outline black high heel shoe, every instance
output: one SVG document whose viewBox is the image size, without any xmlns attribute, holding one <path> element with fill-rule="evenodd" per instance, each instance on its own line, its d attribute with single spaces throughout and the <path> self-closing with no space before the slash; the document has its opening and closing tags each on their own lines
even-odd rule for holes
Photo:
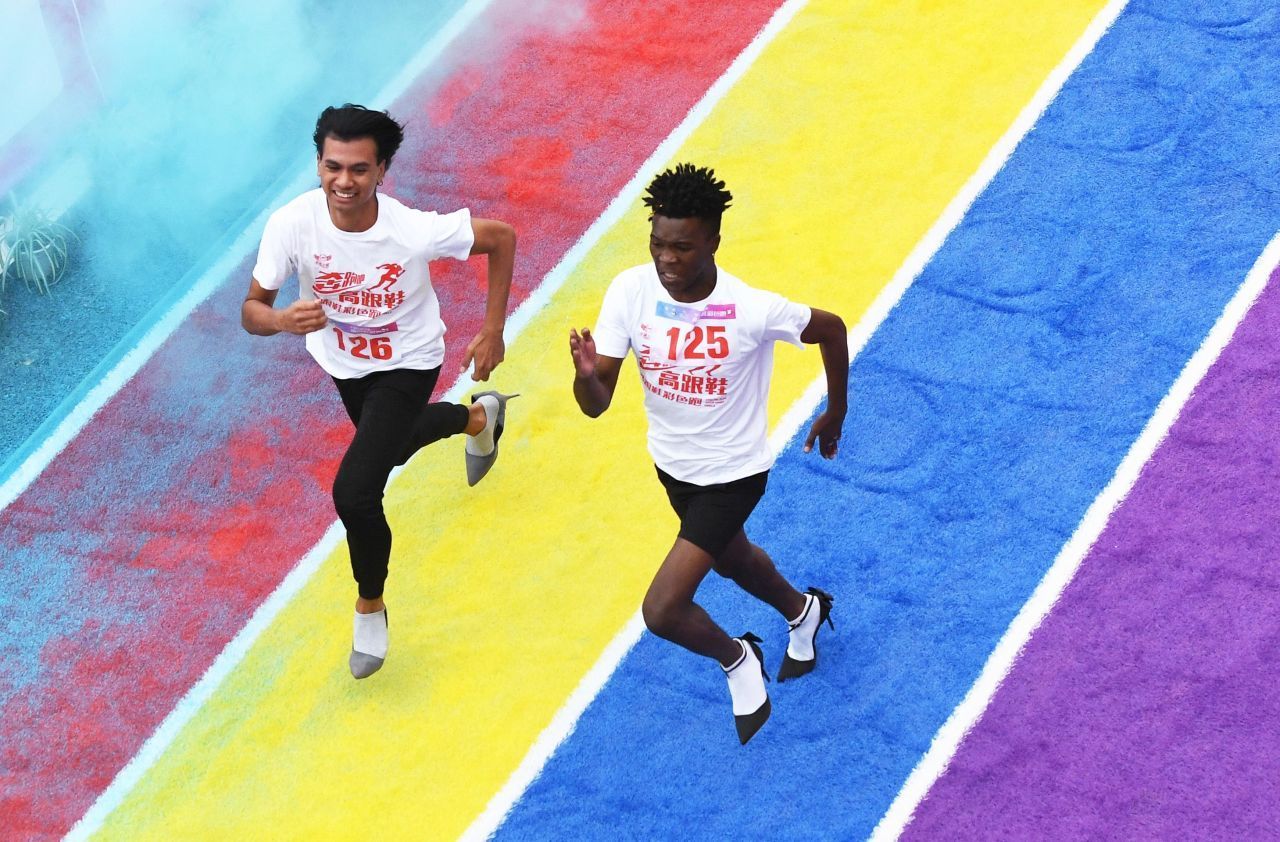
<svg viewBox="0 0 1280 842">
<path fill-rule="evenodd" d="M 735 725 L 741 744 L 745 745 L 764 724 L 771 714 L 771 703 L 766 692 L 764 701 L 756 710 L 745 714 L 735 714 Z M 759 645 L 761 639 L 749 631 L 736 639 L 746 644 L 759 666 L 763 682 L 769 682 L 769 677 L 765 668 L 762 650 Z M 740 668 L 748 667 L 747 660 L 748 651 L 744 649 L 742 658 L 732 667 L 726 670 L 726 676 Z"/>
<path fill-rule="evenodd" d="M 791 631 L 803 624 L 809 617 L 815 605 L 819 608 L 819 621 L 815 624 L 811 643 L 815 656 L 809 660 L 797 660 L 785 654 L 776 678 L 781 682 L 802 676 L 810 672 L 815 668 L 817 660 L 816 637 L 824 621 L 834 630 L 834 624 L 830 616 L 834 599 L 831 595 L 815 587 L 811 587 L 805 592 L 814 598 L 807 601 L 806 610 L 795 624 L 790 626 Z"/>
</svg>

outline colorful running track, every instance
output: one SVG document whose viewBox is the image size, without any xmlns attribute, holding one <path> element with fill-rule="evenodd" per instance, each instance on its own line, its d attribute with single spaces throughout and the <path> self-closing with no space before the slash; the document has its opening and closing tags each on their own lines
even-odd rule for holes
<svg viewBox="0 0 1280 842">
<path fill-rule="evenodd" d="M 1255 836 L 1278 832 L 1274 683 L 1277 675 L 1275 424 L 1280 372 L 1273 238 L 1279 228 L 1280 12 L 1243 0 L 1210 10 L 1191 0 L 1062 2 L 1030 15 L 1021 2 L 577 2 L 549 24 L 502 27 L 527 1 L 468 4 L 476 16 L 425 75 L 385 105 L 410 125 L 387 188 L 413 204 L 508 219 L 521 231 L 519 278 L 500 389 L 521 391 L 495 473 L 469 491 L 454 441 L 425 450 L 390 483 L 392 652 L 383 672 L 358 684 L 345 671 L 353 587 L 327 489 L 350 430 L 330 385 L 292 338 L 250 339 L 237 326 L 250 254 L 165 336 L 138 370 L 0 511 L 6 628 L 0 665 L 0 827 L 15 838 L 349 838 L 373 830 L 391 838 L 779 838 L 802 827 L 831 840 L 906 833 L 917 838 Z M 655 170 L 682 159 L 712 164 L 735 192 L 719 261 L 747 280 L 843 315 L 852 327 L 851 411 L 839 460 L 806 457 L 790 435 L 814 409 L 818 355 L 779 348 L 769 414 L 783 452 L 749 530 L 793 581 L 837 594 L 835 621 L 813 676 L 773 688 L 774 718 L 745 749 L 734 740 L 723 679 L 714 667 L 640 632 L 635 610 L 675 527 L 644 451 L 639 385 L 628 370 L 613 409 L 597 422 L 580 417 L 570 397 L 567 328 L 591 324 L 609 278 L 646 257 L 639 188 Z M 481 265 L 434 267 L 452 341 L 446 383 L 482 310 Z M 707 581 L 699 600 L 731 631 L 756 630 L 775 669 L 786 637 L 779 618 L 720 581 Z M 990 702 L 977 690 L 1035 607 L 1049 612 Z M 1140 450 L 1166 415 L 1172 431 L 1149 459 Z M 1131 463 L 1143 472 L 1126 498 L 1117 480 Z M 1062 598 L 1036 588 L 1066 569 Z"/>
</svg>

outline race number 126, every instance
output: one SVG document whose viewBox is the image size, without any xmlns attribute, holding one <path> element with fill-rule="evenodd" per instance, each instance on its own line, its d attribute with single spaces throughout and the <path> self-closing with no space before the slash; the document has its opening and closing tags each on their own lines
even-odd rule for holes
<svg viewBox="0 0 1280 842">
<path fill-rule="evenodd" d="M 332 327 L 336 336 L 338 349 L 358 359 L 383 361 L 393 359 L 393 350 L 390 336 L 379 336 L 371 337 L 360 335 L 347 335 L 340 328 Z"/>
</svg>

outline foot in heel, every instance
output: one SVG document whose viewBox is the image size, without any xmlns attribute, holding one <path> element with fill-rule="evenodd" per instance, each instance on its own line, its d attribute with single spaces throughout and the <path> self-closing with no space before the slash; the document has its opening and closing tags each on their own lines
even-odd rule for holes
<svg viewBox="0 0 1280 842">
<path fill-rule="evenodd" d="M 745 745 L 764 724 L 770 716 L 771 706 L 765 687 L 768 678 L 764 668 L 762 651 L 759 646 L 760 638 L 749 632 L 735 639 L 742 647 L 742 655 L 733 665 L 724 669 L 729 685 L 737 733 L 741 744 Z"/>
<path fill-rule="evenodd" d="M 349 661 L 349 665 L 352 675 L 357 679 L 368 677 L 380 669 L 384 662 L 388 649 L 388 626 L 387 613 L 385 608 L 370 614 L 355 613 L 354 621 L 353 644 Z"/>
<path fill-rule="evenodd" d="M 834 630 L 834 625 L 830 617 L 833 600 L 832 595 L 811 586 L 806 592 L 804 609 L 797 618 L 789 622 L 790 633 L 788 647 L 777 676 L 779 682 L 803 676 L 813 670 L 817 662 L 816 640 L 819 628 L 824 621 Z"/>
<path fill-rule="evenodd" d="M 519 395 L 505 395 L 495 391 L 486 391 L 472 395 L 472 403 L 479 403 L 483 405 L 486 413 L 486 426 L 474 436 L 466 436 L 465 455 L 467 479 L 469 486 L 474 486 L 489 472 L 496 460 L 498 453 L 498 444 L 505 426 L 506 402 Z"/>
</svg>

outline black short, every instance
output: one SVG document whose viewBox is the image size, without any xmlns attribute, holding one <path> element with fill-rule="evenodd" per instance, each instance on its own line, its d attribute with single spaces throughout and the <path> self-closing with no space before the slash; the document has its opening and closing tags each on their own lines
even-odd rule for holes
<svg viewBox="0 0 1280 842">
<path fill-rule="evenodd" d="M 718 559 L 741 529 L 763 495 L 767 486 L 768 471 L 725 483 L 702 486 L 678 480 L 658 468 L 657 473 L 681 522 L 679 536 L 705 551 L 714 559 Z"/>
</svg>

